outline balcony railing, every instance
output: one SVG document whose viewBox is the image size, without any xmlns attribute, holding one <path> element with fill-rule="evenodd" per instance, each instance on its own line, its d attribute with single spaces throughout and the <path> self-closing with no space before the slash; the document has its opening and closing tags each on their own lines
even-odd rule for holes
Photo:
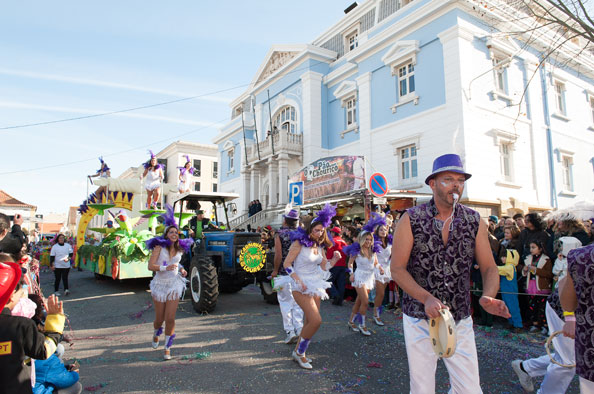
<svg viewBox="0 0 594 394">
<path fill-rule="evenodd" d="M 248 161 L 251 163 L 259 159 L 264 159 L 270 157 L 273 153 L 271 140 L 273 141 L 274 147 L 274 153 L 286 153 L 294 155 L 301 155 L 303 152 L 303 134 L 291 133 L 285 130 L 281 130 L 272 136 L 268 136 L 265 140 L 259 142 L 259 148 L 255 142 L 250 146 L 247 147 Z M 259 157 L 258 154 L 258 148 L 259 150 Z"/>
</svg>

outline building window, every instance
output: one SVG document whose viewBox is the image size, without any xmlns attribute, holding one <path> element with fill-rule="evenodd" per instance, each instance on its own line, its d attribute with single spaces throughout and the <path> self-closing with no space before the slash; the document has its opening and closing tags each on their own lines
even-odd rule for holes
<svg viewBox="0 0 594 394">
<path fill-rule="evenodd" d="M 409 145 L 411 146 L 404 147 L 400 149 L 400 153 L 401 169 L 400 176 L 401 180 L 406 182 L 411 181 L 417 178 L 417 150 L 416 145 Z"/>
<path fill-rule="evenodd" d="M 512 172 L 512 159 L 513 143 L 502 143 L 499 145 L 500 155 L 500 168 L 502 179 L 509 182 L 513 181 Z"/>
<path fill-rule="evenodd" d="M 399 96 L 401 100 L 411 95 L 415 92 L 414 66 L 415 65 L 411 62 L 398 67 L 398 76 Z"/>
<path fill-rule="evenodd" d="M 212 191 L 216 193 L 217 191 L 217 184 L 215 183 L 213 183 L 212 187 Z"/>
<path fill-rule="evenodd" d="M 212 177 L 215 179 L 219 178 L 218 177 L 218 162 L 213 162 L 213 170 Z"/>
<path fill-rule="evenodd" d="M 200 192 L 200 182 L 195 182 L 194 185 L 194 190 L 198 192 Z"/>
<path fill-rule="evenodd" d="M 273 119 L 274 119 L 273 126 L 276 132 L 278 130 L 283 130 L 292 133 L 296 133 L 297 127 L 296 115 L 296 111 L 294 107 L 290 106 L 286 106 L 279 110 Z"/>
<path fill-rule="evenodd" d="M 357 29 L 349 33 L 345 36 L 346 52 L 350 52 L 358 47 L 358 29 Z"/>
<path fill-rule="evenodd" d="M 357 98 L 353 97 L 349 99 L 347 99 L 345 104 L 346 114 L 346 122 L 347 128 L 351 127 L 357 123 L 356 112 L 356 99 Z"/>
<path fill-rule="evenodd" d="M 506 66 L 509 62 L 509 59 L 505 59 L 497 57 L 493 58 L 495 82 L 496 91 L 502 93 L 507 94 L 506 79 Z"/>
<path fill-rule="evenodd" d="M 594 125 L 594 96 L 589 96 L 590 112 L 591 117 L 590 120 L 591 124 Z"/>
<path fill-rule="evenodd" d="M 229 172 L 233 172 L 234 170 L 234 147 L 233 149 L 229 149 L 227 152 L 228 170 Z"/>
<path fill-rule="evenodd" d="M 201 175 L 201 160 L 197 159 L 196 159 L 194 160 L 193 161 L 194 173 L 192 174 L 196 177 L 200 177 Z"/>
<path fill-rule="evenodd" d="M 563 189 L 566 191 L 573 191 L 573 176 L 572 172 L 573 164 L 573 159 L 571 156 L 567 156 L 563 155 L 561 159 L 562 169 Z"/>
<path fill-rule="evenodd" d="M 566 115 L 565 94 L 565 84 L 559 81 L 555 81 L 554 85 L 556 109 L 559 114 Z"/>
<path fill-rule="evenodd" d="M 168 179 L 167 164 L 167 159 L 157 159 L 157 162 L 162 165 L 162 169 L 164 177 L 163 182 L 163 183 L 167 183 Z"/>
</svg>

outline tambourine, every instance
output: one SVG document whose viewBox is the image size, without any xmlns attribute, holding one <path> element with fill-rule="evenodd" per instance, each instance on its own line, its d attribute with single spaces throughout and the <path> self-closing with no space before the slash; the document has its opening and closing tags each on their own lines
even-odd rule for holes
<svg viewBox="0 0 594 394">
<path fill-rule="evenodd" d="M 555 332 L 554 332 L 550 335 L 545 343 L 545 349 L 552 363 L 553 363 L 565 368 L 573 368 L 577 365 L 575 364 L 564 364 L 560 363 L 554 359 L 553 355 L 551 352 L 550 347 L 553 339 L 557 336 L 563 334 L 563 332 L 561 331 L 557 331 Z"/>
<path fill-rule="evenodd" d="M 441 317 L 429 320 L 429 333 L 433 349 L 437 357 L 448 358 L 454 355 L 456 348 L 457 339 L 455 322 L 449 310 L 445 308 L 439 310 Z"/>
</svg>

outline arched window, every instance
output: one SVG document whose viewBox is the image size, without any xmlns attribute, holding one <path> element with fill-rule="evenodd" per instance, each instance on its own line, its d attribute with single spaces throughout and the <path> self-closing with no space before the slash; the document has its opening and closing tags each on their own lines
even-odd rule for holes
<svg viewBox="0 0 594 394">
<path fill-rule="evenodd" d="M 278 111 L 273 118 L 273 125 L 276 130 L 285 130 L 291 133 L 296 133 L 298 129 L 297 126 L 297 117 L 295 108 L 291 106 L 285 106 Z"/>
</svg>

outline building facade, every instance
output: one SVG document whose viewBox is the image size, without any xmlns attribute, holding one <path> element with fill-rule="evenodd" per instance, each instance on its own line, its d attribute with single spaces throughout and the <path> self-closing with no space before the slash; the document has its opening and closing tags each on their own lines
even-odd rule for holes
<svg viewBox="0 0 594 394">
<path fill-rule="evenodd" d="M 386 175 L 391 190 L 430 192 L 423 179 L 430 173 L 434 158 L 445 153 L 459 153 L 473 177 L 467 182 L 462 201 L 484 215 L 535 211 L 567 206 L 594 196 L 594 56 L 577 39 L 569 42 L 549 57 L 542 56 L 559 38 L 557 33 L 544 27 L 531 35 L 534 19 L 516 17 L 521 11 L 508 6 L 504 1 L 481 1 L 463 0 L 367 0 L 350 11 L 337 23 L 309 44 L 272 46 L 247 91 L 231 103 L 232 117 L 216 138 L 220 163 L 220 186 L 223 191 L 240 193 L 243 198 L 238 205 L 246 212 L 249 201 L 259 199 L 266 209 L 283 207 L 288 201 L 288 177 L 319 158 L 340 155 L 361 155 L 366 157 L 368 173 L 378 171 Z"/>
<path fill-rule="evenodd" d="M 23 223 L 22 228 L 27 230 L 29 232 L 39 227 L 41 220 L 35 217 L 37 207 L 19 200 L 0 189 L 0 212 L 12 218 L 16 215 L 21 215 L 23 218 Z"/>
</svg>

